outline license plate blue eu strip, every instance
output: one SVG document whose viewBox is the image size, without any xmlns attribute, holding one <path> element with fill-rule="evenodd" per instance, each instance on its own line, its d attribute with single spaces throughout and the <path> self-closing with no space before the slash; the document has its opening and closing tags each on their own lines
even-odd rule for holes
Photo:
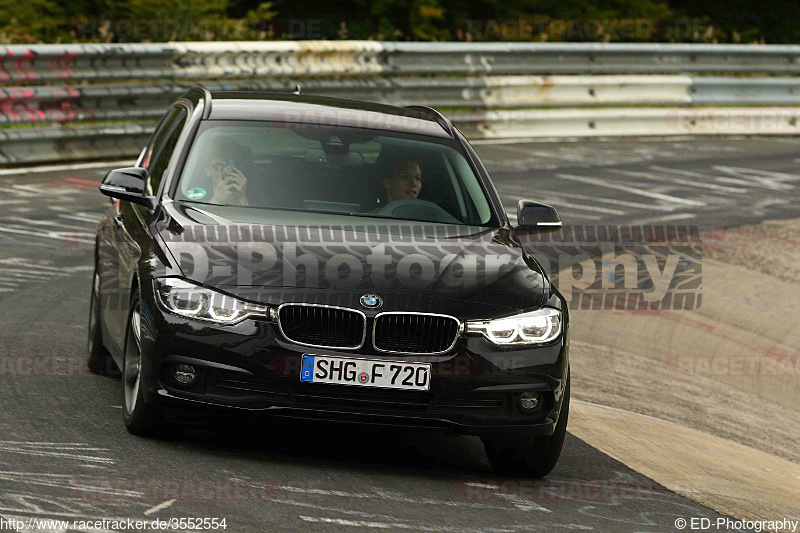
<svg viewBox="0 0 800 533">
<path fill-rule="evenodd" d="M 315 356 L 311 355 L 303 355 L 301 373 L 301 381 L 308 382 L 312 382 L 315 362 Z"/>
</svg>

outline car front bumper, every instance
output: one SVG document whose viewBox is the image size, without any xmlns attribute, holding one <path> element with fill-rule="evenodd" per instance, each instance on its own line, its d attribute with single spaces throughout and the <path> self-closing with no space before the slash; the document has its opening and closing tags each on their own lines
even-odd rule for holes
<svg viewBox="0 0 800 533">
<path fill-rule="evenodd" d="M 500 349 L 481 337 L 462 336 L 450 352 L 435 356 L 404 356 L 370 353 L 368 347 L 358 351 L 331 350 L 305 347 L 289 342 L 281 336 L 276 325 L 263 320 L 249 319 L 231 327 L 184 318 L 165 311 L 151 298 L 144 298 L 147 311 L 143 313 L 142 374 L 146 403 L 178 411 L 198 409 L 202 411 L 232 410 L 285 417 L 387 426 L 439 429 L 462 434 L 490 437 L 525 437 L 552 434 L 559 417 L 568 370 L 568 325 L 555 343 L 535 348 Z M 302 355 L 307 353 L 392 361 L 427 362 L 431 364 L 432 377 L 430 391 L 391 390 L 360 386 L 301 382 L 299 378 Z M 181 385 L 173 377 L 176 365 L 187 364 L 195 368 L 198 377 L 189 385 Z M 535 410 L 526 413 L 518 404 L 519 393 L 537 391 L 543 399 Z"/>
</svg>

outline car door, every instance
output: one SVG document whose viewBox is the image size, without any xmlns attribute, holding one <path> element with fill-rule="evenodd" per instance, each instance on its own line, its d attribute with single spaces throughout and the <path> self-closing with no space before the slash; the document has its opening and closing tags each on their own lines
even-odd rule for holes
<svg viewBox="0 0 800 533">
<path fill-rule="evenodd" d="M 126 326 L 133 281 L 137 273 L 138 261 L 141 255 L 141 241 L 148 238 L 149 231 L 147 227 L 151 214 L 146 207 L 123 201 L 115 201 L 112 208 L 108 251 L 114 256 L 110 260 L 116 264 L 116 279 L 114 285 L 119 288 L 119 303 L 107 310 L 108 331 L 121 353 Z M 140 158 L 140 165 L 148 170 L 148 180 L 145 189 L 149 195 L 156 195 L 178 138 L 185 124 L 188 114 L 185 107 L 178 105 L 171 108 L 159 124 L 144 153 Z"/>
</svg>

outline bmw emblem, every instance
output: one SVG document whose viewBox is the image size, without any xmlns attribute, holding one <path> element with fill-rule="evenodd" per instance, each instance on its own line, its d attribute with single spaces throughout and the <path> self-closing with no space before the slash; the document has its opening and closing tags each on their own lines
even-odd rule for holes
<svg viewBox="0 0 800 533">
<path fill-rule="evenodd" d="M 378 296 L 374 294 L 365 294 L 360 298 L 360 302 L 362 306 L 373 309 L 381 307 L 384 301 Z"/>
</svg>

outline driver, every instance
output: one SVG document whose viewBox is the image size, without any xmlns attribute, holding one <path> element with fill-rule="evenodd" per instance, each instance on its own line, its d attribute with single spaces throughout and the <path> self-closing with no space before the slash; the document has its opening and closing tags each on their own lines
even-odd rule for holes
<svg viewBox="0 0 800 533">
<path fill-rule="evenodd" d="M 213 147 L 209 155 L 205 169 L 206 176 L 211 180 L 213 191 L 209 201 L 214 204 L 244 206 L 249 206 L 246 190 L 248 179 L 241 169 L 242 163 L 247 160 L 246 148 L 231 140 L 223 140 Z"/>
<path fill-rule="evenodd" d="M 418 161 L 414 159 L 400 159 L 395 162 L 392 168 L 392 176 L 382 178 L 382 184 L 386 191 L 386 196 L 387 204 L 397 200 L 418 198 L 422 188 L 422 172 Z"/>
</svg>

